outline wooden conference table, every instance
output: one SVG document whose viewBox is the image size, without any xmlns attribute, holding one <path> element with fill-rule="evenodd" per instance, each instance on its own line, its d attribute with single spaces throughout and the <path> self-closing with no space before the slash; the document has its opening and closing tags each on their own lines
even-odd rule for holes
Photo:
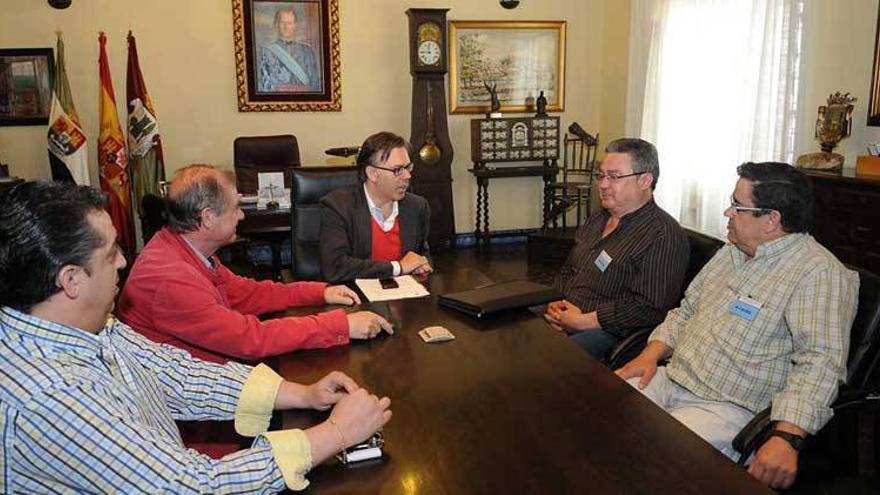
<svg viewBox="0 0 880 495">
<path fill-rule="evenodd" d="M 525 494 L 600 493 L 771 493 L 770 491 L 569 341 L 524 309 L 483 321 L 436 305 L 436 294 L 478 287 L 491 281 L 473 268 L 432 275 L 428 284 L 432 297 L 389 302 L 387 307 L 399 325 L 395 334 L 332 349 L 295 352 L 281 357 L 276 365 L 282 377 L 308 384 L 332 370 L 342 370 L 372 392 L 391 397 L 393 417 L 384 430 L 386 442 L 383 459 L 346 467 L 332 461 L 311 470 L 309 494 Z M 426 345 L 416 331 L 437 324 L 446 326 L 457 336 L 455 341 Z M 287 411 L 282 419 L 285 428 L 307 427 L 320 421 L 327 413 Z"/>
</svg>

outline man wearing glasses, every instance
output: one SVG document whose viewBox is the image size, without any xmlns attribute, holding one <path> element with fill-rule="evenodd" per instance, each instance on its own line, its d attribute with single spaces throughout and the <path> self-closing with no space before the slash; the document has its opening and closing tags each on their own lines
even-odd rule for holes
<svg viewBox="0 0 880 495">
<path fill-rule="evenodd" d="M 844 379 L 850 328 L 856 311 L 859 279 L 807 233 L 812 220 L 813 198 L 809 178 L 785 163 L 745 163 L 738 168 L 739 179 L 726 212 L 729 243 L 710 260 L 689 286 L 683 301 L 650 336 L 647 348 L 616 373 L 722 452 L 733 459 L 732 439 L 755 414 L 771 405 L 771 418 L 776 429 L 756 454 L 748 472 L 773 488 L 787 488 L 795 481 L 799 450 L 805 436 L 816 433 L 834 414 L 830 406 L 837 393 L 837 382 Z M 658 368 L 657 363 L 668 358 L 669 365 Z"/>
<path fill-rule="evenodd" d="M 413 171 L 410 146 L 404 138 L 389 132 L 380 132 L 367 138 L 361 147 L 357 159 L 358 173 L 363 185 L 333 191 L 321 199 L 322 219 L 320 239 L 322 272 L 325 279 L 332 283 L 348 281 L 358 278 L 386 278 L 406 274 L 423 275 L 431 272 L 427 241 L 430 216 L 429 205 L 424 198 L 407 192 Z"/>
<path fill-rule="evenodd" d="M 557 276 L 554 285 L 566 299 L 549 304 L 544 316 L 553 328 L 565 332 L 588 353 L 601 359 L 613 345 L 637 329 L 657 325 L 679 299 L 689 256 L 689 244 L 678 222 L 654 203 L 653 192 L 660 172 L 656 148 L 645 140 L 624 138 L 613 141 L 605 149 L 606 154 L 594 179 L 603 209 L 592 215 L 577 233 L 576 244 Z"/>
</svg>

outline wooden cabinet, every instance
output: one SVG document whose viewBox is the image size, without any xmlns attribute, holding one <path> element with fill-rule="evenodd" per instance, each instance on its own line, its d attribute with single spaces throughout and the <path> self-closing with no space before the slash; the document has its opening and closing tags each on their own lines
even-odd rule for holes
<svg viewBox="0 0 880 495">
<path fill-rule="evenodd" d="M 471 159 L 474 165 L 469 171 L 474 175 L 477 182 L 477 206 L 475 218 L 475 236 L 478 241 L 486 241 L 491 235 L 489 227 L 489 192 L 488 188 L 490 179 L 515 177 L 541 177 L 543 182 L 542 218 L 547 219 L 552 193 L 549 186 L 555 179 L 558 171 L 557 162 L 559 154 L 559 117 L 509 117 L 507 118 L 475 119 L 471 120 Z M 522 166 L 495 166 L 494 163 L 517 162 L 534 162 L 539 160 L 542 165 Z"/>
<path fill-rule="evenodd" d="M 880 177 L 856 177 L 852 171 L 846 171 L 842 174 L 814 171 L 806 171 L 813 182 L 815 198 L 815 216 L 813 232 L 814 237 L 841 260 L 846 263 L 880 273 Z"/>
</svg>

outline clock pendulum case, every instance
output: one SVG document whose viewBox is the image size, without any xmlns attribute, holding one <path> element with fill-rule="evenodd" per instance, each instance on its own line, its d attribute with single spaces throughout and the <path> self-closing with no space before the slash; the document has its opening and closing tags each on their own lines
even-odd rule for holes
<svg viewBox="0 0 880 495">
<path fill-rule="evenodd" d="M 432 248 L 450 247 L 454 244 L 455 236 L 451 167 L 454 152 L 448 133 L 444 77 L 448 69 L 447 48 L 446 9 L 419 9 L 406 10 L 409 19 L 410 71 L 413 78 L 411 130 L 410 141 L 413 147 L 412 160 L 415 164 L 411 185 L 412 191 L 428 200 L 431 210 L 429 241 Z"/>
</svg>

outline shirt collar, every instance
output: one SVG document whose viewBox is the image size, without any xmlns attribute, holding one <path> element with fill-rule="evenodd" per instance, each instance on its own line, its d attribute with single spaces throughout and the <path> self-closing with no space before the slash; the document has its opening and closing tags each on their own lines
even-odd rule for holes
<svg viewBox="0 0 880 495">
<path fill-rule="evenodd" d="M 790 249 L 807 235 L 803 233 L 792 233 L 768 242 L 760 244 L 757 248 L 753 259 L 770 259 L 784 253 Z M 739 253 L 738 257 L 744 261 L 748 259 L 748 255 L 737 248 L 735 252 Z"/>
<path fill-rule="evenodd" d="M 636 210 L 626 214 L 620 218 L 620 223 L 622 224 L 634 221 L 641 217 L 649 214 L 657 209 L 656 203 L 652 197 L 643 205 Z M 602 211 L 606 220 L 611 217 L 611 213 L 607 210 L 603 208 Z"/>
<path fill-rule="evenodd" d="M 48 346 L 57 350 L 71 351 L 89 355 L 99 355 L 102 344 L 102 336 L 110 331 L 115 323 L 115 319 L 109 318 L 103 329 L 97 335 L 83 330 L 49 321 L 3 306 L 0 310 L 0 336 L 5 342 L 15 333 L 19 340 L 23 338 L 32 341 L 39 341 L 41 346 Z"/>
<path fill-rule="evenodd" d="M 189 239 L 185 236 L 181 234 L 181 238 L 186 242 L 196 255 L 205 265 L 209 270 L 214 271 L 215 267 L 213 260 L 203 255 Z"/>
<path fill-rule="evenodd" d="M 372 217 L 382 226 L 384 231 L 390 230 L 394 223 L 399 211 L 398 206 L 398 201 L 393 201 L 390 215 L 386 218 L 385 218 L 381 208 L 376 205 L 370 196 L 365 182 L 363 186 L 368 208 Z"/>
</svg>

